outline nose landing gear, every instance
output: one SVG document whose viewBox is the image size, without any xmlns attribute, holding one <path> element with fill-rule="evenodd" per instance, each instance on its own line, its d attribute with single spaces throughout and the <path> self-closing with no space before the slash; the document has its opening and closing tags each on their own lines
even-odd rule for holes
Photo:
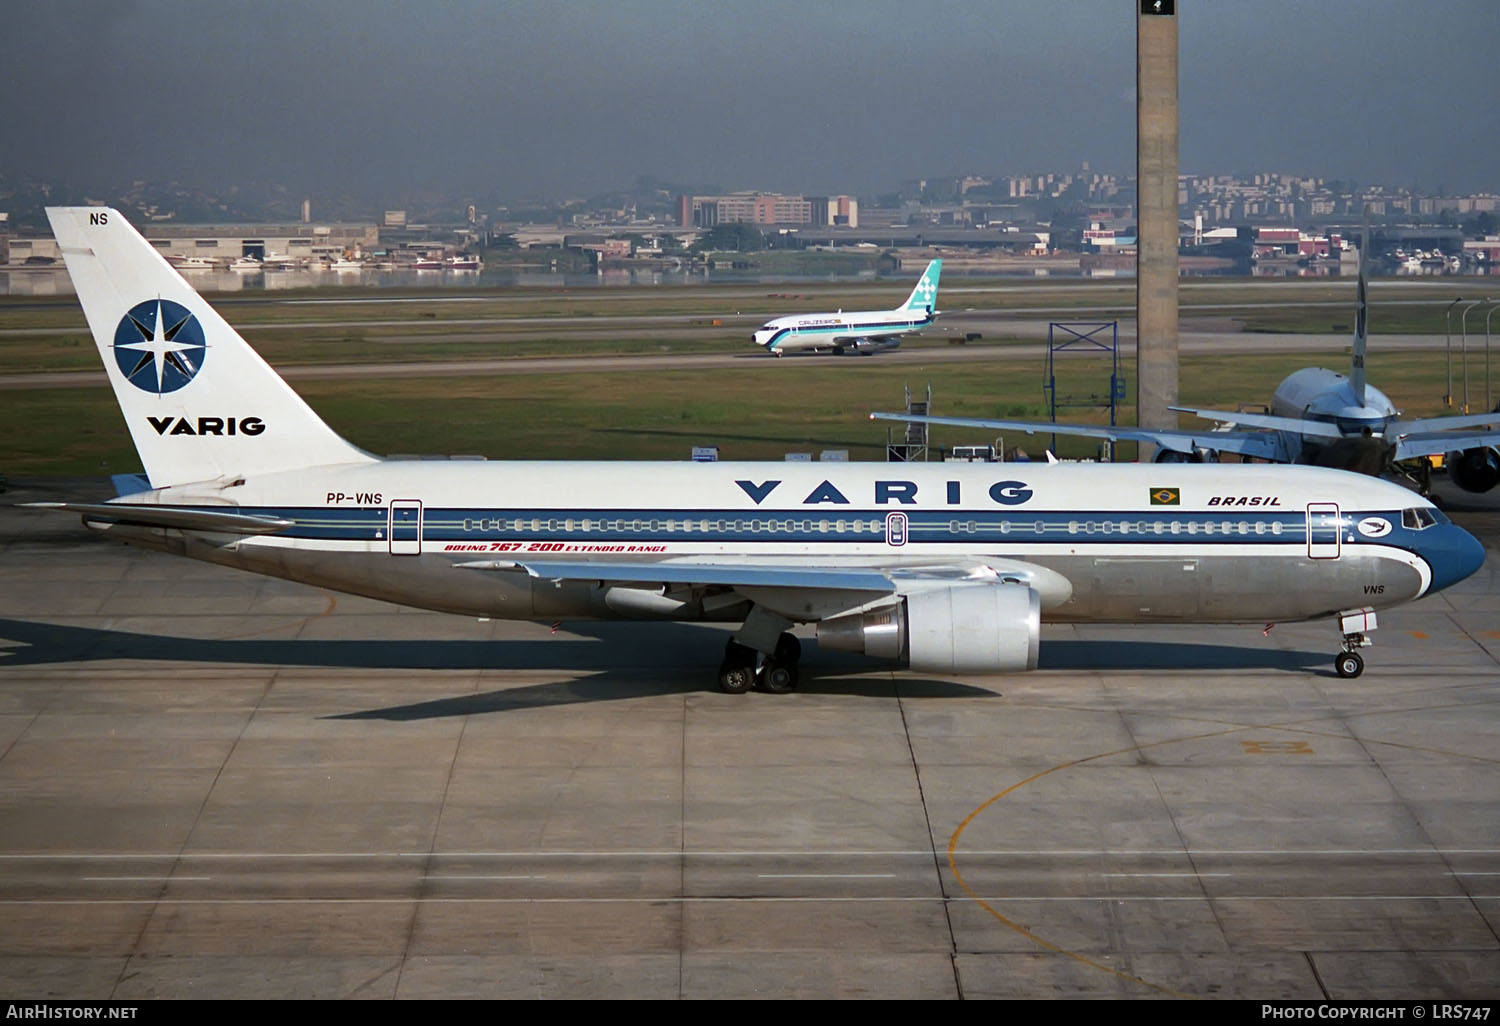
<svg viewBox="0 0 1500 1026">
<path fill-rule="evenodd" d="M 1373 644 L 1366 634 L 1377 628 L 1377 619 L 1374 610 L 1362 609 L 1339 614 L 1339 622 L 1343 639 L 1342 650 L 1335 658 L 1335 672 L 1342 678 L 1357 678 L 1364 672 L 1364 661 L 1356 649 Z"/>
<path fill-rule="evenodd" d="M 1361 656 L 1355 651 L 1350 650 L 1340 653 L 1335 660 L 1335 668 L 1338 675 L 1343 678 L 1355 678 L 1362 674 L 1364 667 L 1364 662 Z"/>
</svg>

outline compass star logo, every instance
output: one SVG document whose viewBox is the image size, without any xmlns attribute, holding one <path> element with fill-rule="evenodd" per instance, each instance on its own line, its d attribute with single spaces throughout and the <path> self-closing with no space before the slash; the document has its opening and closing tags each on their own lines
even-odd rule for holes
<svg viewBox="0 0 1500 1026">
<path fill-rule="evenodd" d="M 198 319 L 179 303 L 155 298 L 139 304 L 128 311 L 117 326 L 113 347 L 118 366 L 126 379 L 139 388 L 159 395 L 178 390 L 188 384 L 201 369 L 206 352 L 206 340 Z"/>
</svg>

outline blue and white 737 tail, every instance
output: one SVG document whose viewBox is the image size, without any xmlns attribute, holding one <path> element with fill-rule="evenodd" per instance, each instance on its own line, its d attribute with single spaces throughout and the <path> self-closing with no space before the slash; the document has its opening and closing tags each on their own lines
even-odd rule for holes
<svg viewBox="0 0 1500 1026">
<path fill-rule="evenodd" d="M 924 313 L 930 317 L 936 314 L 936 306 L 942 263 L 941 259 L 934 259 L 929 264 L 903 306 L 897 311 L 911 313 Z"/>
<path fill-rule="evenodd" d="M 49 218 L 108 376 L 150 483 L 156 488 L 325 465 L 369 463 L 375 459 L 336 435 L 244 340 L 118 212 L 103 208 L 48 208 Z"/>
</svg>

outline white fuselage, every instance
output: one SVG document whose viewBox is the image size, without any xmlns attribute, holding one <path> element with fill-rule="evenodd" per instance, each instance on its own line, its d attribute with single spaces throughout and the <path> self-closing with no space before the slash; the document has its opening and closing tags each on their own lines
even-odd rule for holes
<svg viewBox="0 0 1500 1026">
<path fill-rule="evenodd" d="M 841 352 L 847 350 L 865 352 L 898 348 L 901 336 L 922 330 L 933 322 L 933 315 L 923 310 L 894 310 L 791 315 L 769 321 L 754 333 L 753 338 L 758 345 L 778 355 L 790 352 Z"/>
<path fill-rule="evenodd" d="M 240 537 L 89 522 L 129 541 L 265 573 L 412 605 L 474 615 L 526 619 L 624 615 L 647 609 L 676 620 L 731 618 L 735 607 L 662 590 L 542 580 L 492 570 L 498 562 L 556 559 L 598 563 L 605 583 L 610 561 L 825 567 L 989 566 L 1003 576 L 1012 564 L 1044 569 L 1032 581 L 1049 619 L 1226 622 L 1293 620 L 1408 601 L 1449 582 L 1457 529 L 1444 521 L 1414 529 L 1409 510 L 1431 505 L 1401 487 L 1375 479 L 1317 468 L 1193 465 L 902 464 L 484 463 L 385 461 L 275 474 L 212 490 L 187 485 L 123 499 L 278 517 L 295 525 L 282 533 Z M 492 572 L 475 572 L 462 564 L 487 564 Z"/>
</svg>

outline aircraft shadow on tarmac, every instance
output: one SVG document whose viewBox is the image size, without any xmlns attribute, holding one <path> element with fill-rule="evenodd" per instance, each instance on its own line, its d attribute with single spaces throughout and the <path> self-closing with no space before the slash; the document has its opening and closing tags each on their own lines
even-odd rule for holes
<svg viewBox="0 0 1500 1026">
<path fill-rule="evenodd" d="M 106 661 L 225 664 L 389 671 L 532 671 L 583 675 L 576 679 L 509 689 L 496 696 L 534 696 L 507 699 L 495 708 L 714 690 L 711 670 L 720 662 L 726 631 L 687 624 L 569 623 L 562 635 L 539 640 L 194 638 L 0 618 L 0 669 L 28 666 L 69 665 Z M 836 651 L 823 656 L 809 641 L 801 690 L 811 692 L 893 694 L 889 662 Z M 975 697 L 995 694 L 994 690 L 946 681 L 903 679 L 902 686 L 916 686 L 925 697 Z M 483 702 L 485 696 L 466 696 L 453 702 Z M 451 703 L 441 700 L 431 705 L 440 710 Z M 818 680 L 820 670 L 830 678 Z"/>
<path fill-rule="evenodd" d="M 199 639 L 0 618 L 0 668 L 76 664 L 109 660 L 428 671 L 524 670 L 582 675 L 574 678 L 343 714 L 333 718 L 409 720 L 490 713 L 529 708 L 716 690 L 707 669 L 718 663 L 724 632 L 685 624 L 619 624 L 603 622 L 569 626 L 569 635 L 541 640 Z M 1326 653 L 1154 641 L 1085 640 L 1043 645 L 1040 670 L 1119 672 L 1255 670 L 1328 674 Z M 807 644 L 799 692 L 877 697 L 948 698 L 1000 697 L 1006 677 L 993 678 L 993 688 L 940 679 L 890 675 L 887 662 L 840 652 L 820 653 L 813 643 Z M 634 663 L 642 649 L 651 652 L 651 664 Z"/>
<path fill-rule="evenodd" d="M 680 673 L 667 680 L 638 673 L 615 675 L 607 673 L 572 681 L 521 686 L 487 693 L 462 695 L 409 704 L 334 715 L 328 719 L 409 721 L 507 712 L 528 709 L 702 691 L 718 692 L 715 686 L 684 686 Z M 899 694 L 905 698 L 1001 698 L 1000 692 L 942 680 L 894 680 L 888 676 L 878 677 L 803 678 L 798 691 L 805 694 L 836 694 L 861 697 L 890 698 Z M 694 679 L 701 679 L 701 667 L 694 667 Z"/>
</svg>

